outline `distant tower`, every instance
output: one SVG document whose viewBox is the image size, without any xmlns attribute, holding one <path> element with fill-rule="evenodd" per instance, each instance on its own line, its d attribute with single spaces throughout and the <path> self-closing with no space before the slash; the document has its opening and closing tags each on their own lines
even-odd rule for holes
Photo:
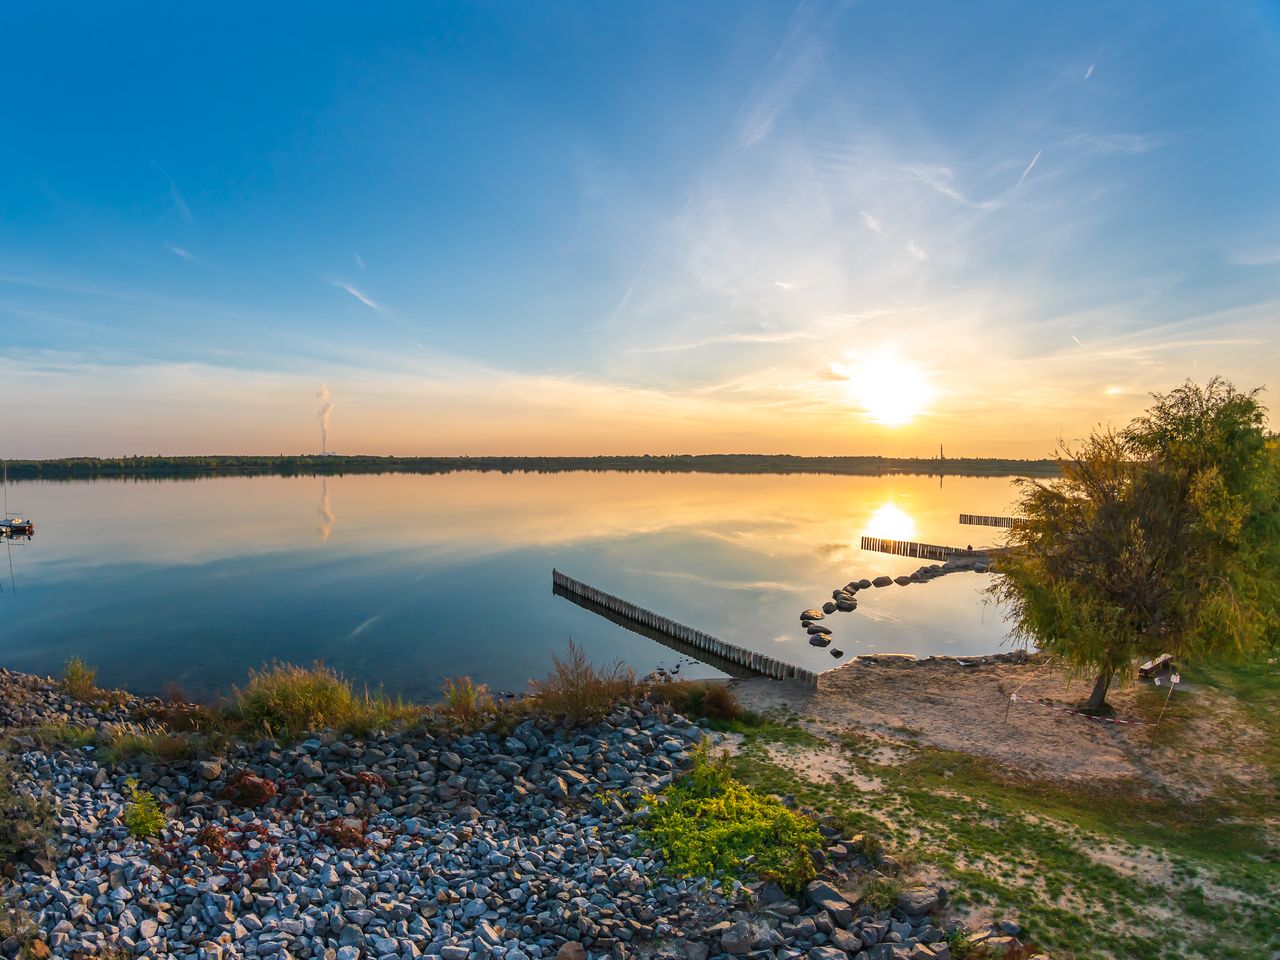
<svg viewBox="0 0 1280 960">
<path fill-rule="evenodd" d="M 940 442 L 939 453 L 939 459 L 941 460 L 945 459 L 943 451 L 943 446 Z"/>
</svg>

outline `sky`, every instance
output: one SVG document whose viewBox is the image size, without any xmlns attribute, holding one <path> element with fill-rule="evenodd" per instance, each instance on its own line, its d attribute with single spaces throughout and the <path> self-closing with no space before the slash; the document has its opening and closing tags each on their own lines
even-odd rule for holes
<svg viewBox="0 0 1280 960">
<path fill-rule="evenodd" d="M 848 455 L 1046 456 L 1100 424 L 1127 422 L 1155 391 L 1220 374 L 1242 387 L 1280 387 L 1280 12 L 1276 3 L 653 2 L 637 3 L 8 4 L 0 12 L 0 89 L 0 456 L 319 452 L 321 407 L 330 403 L 328 449 L 342 453 L 429 455 L 749 452 Z"/>
</svg>

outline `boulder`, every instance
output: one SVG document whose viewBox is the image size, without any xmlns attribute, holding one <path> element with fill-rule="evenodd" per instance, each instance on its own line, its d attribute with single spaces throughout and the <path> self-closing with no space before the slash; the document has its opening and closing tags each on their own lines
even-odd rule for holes
<svg viewBox="0 0 1280 960">
<path fill-rule="evenodd" d="M 901 586 L 904 586 L 912 582 L 911 577 L 907 576 L 898 576 L 893 579 L 893 582 Z"/>
<path fill-rule="evenodd" d="M 844 928 L 853 922 L 853 910 L 848 900 L 844 897 L 830 884 L 820 880 L 815 880 L 807 884 L 804 895 L 806 902 L 819 909 L 826 911 L 837 925 Z"/>
<path fill-rule="evenodd" d="M 823 634 L 814 634 L 809 637 L 809 644 L 816 647 L 827 647 L 831 642 L 830 636 Z"/>
<path fill-rule="evenodd" d="M 801 620 L 820 620 L 824 618 L 823 612 L 817 609 L 810 608 L 804 611 L 801 615 Z"/>
<path fill-rule="evenodd" d="M 841 612 L 850 612 L 857 608 L 857 601 L 851 597 L 846 597 L 836 602 L 833 606 Z"/>
<path fill-rule="evenodd" d="M 576 941 L 570 941 L 563 944 L 559 949 L 556 955 L 556 960 L 586 960 L 587 956 L 586 951 L 582 944 Z"/>
<path fill-rule="evenodd" d="M 806 628 L 807 632 L 812 635 L 819 634 L 829 635 L 832 632 L 830 628 L 820 624 L 812 624 Z"/>
<path fill-rule="evenodd" d="M 740 921 L 729 926 L 721 935 L 721 947 L 727 953 L 740 956 L 750 953 L 760 944 L 767 942 L 767 938 L 762 929 L 747 921 Z"/>
<path fill-rule="evenodd" d="M 837 603 L 834 601 L 827 601 L 822 608 L 824 614 L 830 614 L 836 612 L 837 608 Z"/>
<path fill-rule="evenodd" d="M 848 960 L 848 954 L 842 950 L 831 946 L 815 946 L 809 950 L 808 957 L 812 960 Z"/>
<path fill-rule="evenodd" d="M 897 896 L 897 907 L 905 913 L 919 915 L 929 913 L 936 909 L 939 905 L 939 898 L 936 890 L 925 886 L 906 888 Z"/>
<path fill-rule="evenodd" d="M 893 584 L 893 578 L 886 575 L 876 577 L 872 582 L 872 585 L 878 588 L 887 586 Z"/>
</svg>

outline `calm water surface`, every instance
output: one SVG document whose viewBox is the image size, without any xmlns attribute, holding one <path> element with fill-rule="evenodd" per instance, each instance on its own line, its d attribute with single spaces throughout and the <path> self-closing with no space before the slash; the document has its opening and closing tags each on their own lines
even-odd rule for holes
<svg viewBox="0 0 1280 960">
<path fill-rule="evenodd" d="M 9 503 L 37 519 L 35 540 L 12 545 L 13 576 L 0 595 L 0 665 L 44 673 L 57 672 L 66 658 L 76 654 L 99 667 L 99 683 L 156 693 L 175 680 L 192 696 L 209 696 L 243 680 L 248 669 L 275 658 L 304 663 L 320 658 L 358 681 L 416 698 L 432 698 L 446 675 L 470 674 L 497 689 L 520 690 L 572 636 L 598 661 L 621 657 L 641 671 L 680 660 L 673 652 L 551 594 L 551 567 L 725 639 L 819 671 L 839 665 L 827 650 L 810 647 L 797 615 L 851 579 L 911 572 L 921 561 L 860 551 L 862 534 L 956 545 L 992 543 L 1000 531 L 958 525 L 959 512 L 1006 514 L 1013 488 L 1002 478 L 868 477 L 474 473 L 433 476 L 403 475 L 10 484 Z M 869 591 L 853 613 L 830 616 L 835 646 L 847 653 L 979 654 L 998 651 L 1007 631 L 998 610 L 982 601 L 986 577 L 962 572 L 928 584 Z M 707 666 L 684 664 L 682 676 L 718 675 Z"/>
</svg>

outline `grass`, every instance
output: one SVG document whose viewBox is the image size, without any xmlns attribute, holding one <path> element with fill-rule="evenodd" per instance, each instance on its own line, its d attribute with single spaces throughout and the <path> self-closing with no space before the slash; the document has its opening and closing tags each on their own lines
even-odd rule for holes
<svg viewBox="0 0 1280 960">
<path fill-rule="evenodd" d="M 377 729 L 389 729 L 422 718 L 423 709 L 376 693 L 357 693 L 346 679 L 332 669 L 318 662 L 309 667 L 277 662 L 251 672 L 246 688 L 235 690 L 233 712 L 248 730 L 261 731 L 270 736 L 293 738 L 328 727 L 364 735 Z"/>
<path fill-rule="evenodd" d="M 759 719 L 741 705 L 733 691 L 726 683 L 715 681 L 667 681 L 656 685 L 649 691 L 652 700 L 669 706 L 681 715 L 696 719 L 704 719 L 721 724 L 749 724 Z"/>
<path fill-rule="evenodd" d="M 661 849 L 668 870 L 678 876 L 703 876 L 726 879 L 771 878 L 795 893 L 816 874 L 811 852 L 823 843 L 815 821 L 789 809 L 774 798 L 760 794 L 732 777 L 727 756 L 715 756 L 706 740 L 696 750 L 690 772 L 662 795 L 645 797 L 650 809 L 646 833 L 651 842 Z"/>
<path fill-rule="evenodd" d="M 173 762 L 194 758 L 200 754 L 201 740 L 191 734 L 161 731 L 157 732 L 124 732 L 113 737 L 101 753 L 106 760 L 117 762 L 140 758 Z"/>
<path fill-rule="evenodd" d="M 476 724 L 493 714 L 496 709 L 495 701 L 488 691 L 487 685 L 474 683 L 469 676 L 448 678 L 441 687 L 443 699 L 439 709 L 440 713 L 462 724 Z"/>
<path fill-rule="evenodd" d="M 620 703 L 638 698 L 641 691 L 633 670 L 619 661 L 603 666 L 594 665 L 580 646 L 570 639 L 565 658 L 552 654 L 553 667 L 545 678 L 531 683 L 532 698 L 536 702 L 529 707 L 549 717 L 562 718 L 575 725 L 598 722 L 614 710 Z"/>
<path fill-rule="evenodd" d="M 64 691 L 73 698 L 82 702 L 89 703 L 93 702 L 97 699 L 98 689 L 96 683 L 96 668 L 90 668 L 80 657 L 71 657 L 64 664 L 64 674 L 61 684 Z"/>
<path fill-rule="evenodd" d="M 886 742 L 853 730 L 839 741 L 850 769 L 863 776 L 823 784 L 807 781 L 772 761 L 766 744 L 795 736 L 787 724 L 768 717 L 749 731 L 734 762 L 735 777 L 761 791 L 794 796 L 798 803 L 826 812 L 848 832 L 881 837 L 892 855 L 911 868 L 907 850 L 919 851 L 953 886 L 959 907 L 1016 917 L 1032 939 L 1056 960 L 1199 958 L 1231 960 L 1274 955 L 1280 948 L 1274 905 L 1280 894 L 1280 848 L 1276 847 L 1277 806 L 1273 789 L 1228 787 L 1194 800 L 1158 793 L 1137 782 L 1067 784 L 1037 780 L 984 758 L 926 747 L 912 737 L 892 737 L 893 751 L 866 749 Z M 1207 687 L 1238 704 L 1264 736 L 1223 748 L 1246 753 L 1275 777 L 1280 770 L 1276 754 L 1280 724 L 1280 668 L 1264 662 L 1184 671 L 1184 681 Z M 1187 735 L 1181 722 L 1193 717 L 1198 700 L 1177 695 L 1158 732 L 1163 739 Z M 1186 763 L 1214 762 L 1211 749 L 1185 745 Z"/>
<path fill-rule="evenodd" d="M 53 826 L 53 814 L 48 804 L 35 800 L 18 790 L 19 773 L 4 756 L 0 756 L 0 865 L 26 852 L 43 846 L 52 834 Z"/>
</svg>

